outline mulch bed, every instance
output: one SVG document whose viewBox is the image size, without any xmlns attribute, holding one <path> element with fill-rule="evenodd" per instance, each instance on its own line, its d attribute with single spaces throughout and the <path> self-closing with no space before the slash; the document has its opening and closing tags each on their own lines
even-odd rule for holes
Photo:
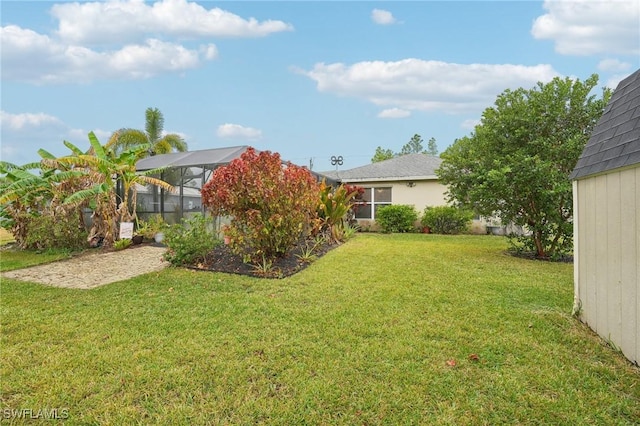
<svg viewBox="0 0 640 426">
<path fill-rule="evenodd" d="M 222 244 L 217 246 L 206 256 L 204 260 L 196 265 L 187 265 L 188 268 L 199 270 L 229 273 L 262 278 L 285 278 L 303 270 L 310 265 L 313 261 L 322 256 L 331 250 L 339 246 L 339 244 L 326 242 L 316 245 L 312 252 L 313 257 L 309 259 L 304 257 L 305 247 L 312 247 L 315 243 L 308 241 L 297 244 L 294 249 L 284 256 L 276 258 L 268 268 L 263 265 L 244 263 L 242 257 L 231 252 L 229 246 Z"/>
</svg>

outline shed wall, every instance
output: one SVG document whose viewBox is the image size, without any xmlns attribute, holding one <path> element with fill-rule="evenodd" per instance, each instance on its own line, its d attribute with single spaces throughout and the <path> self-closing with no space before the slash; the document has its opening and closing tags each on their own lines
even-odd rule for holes
<svg viewBox="0 0 640 426">
<path fill-rule="evenodd" d="M 625 356 L 634 362 L 640 362 L 640 167 L 628 169 L 590 177 L 574 182 L 575 218 L 574 224 L 575 250 L 575 296 L 581 307 L 581 319 L 605 339 L 620 348 Z"/>
</svg>

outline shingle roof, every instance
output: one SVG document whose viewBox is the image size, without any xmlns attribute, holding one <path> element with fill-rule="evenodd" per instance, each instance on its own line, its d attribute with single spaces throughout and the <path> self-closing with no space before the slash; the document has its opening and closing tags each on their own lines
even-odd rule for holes
<svg viewBox="0 0 640 426">
<path fill-rule="evenodd" d="M 391 159 L 347 170 L 324 172 L 322 173 L 326 175 L 343 182 L 375 181 L 418 180 L 437 179 L 435 172 L 443 161 L 438 157 L 418 153 L 399 156 Z"/>
<path fill-rule="evenodd" d="M 209 149 L 193 151 L 164 154 L 152 156 L 139 160 L 136 165 L 136 170 L 149 170 L 164 167 L 184 167 L 208 165 L 219 164 L 227 164 L 239 157 L 245 152 L 248 146 L 244 145 L 242 146 Z"/>
<path fill-rule="evenodd" d="M 615 169 L 640 163 L 640 68 L 619 83 L 584 149 L 570 178 L 577 179 Z"/>
</svg>

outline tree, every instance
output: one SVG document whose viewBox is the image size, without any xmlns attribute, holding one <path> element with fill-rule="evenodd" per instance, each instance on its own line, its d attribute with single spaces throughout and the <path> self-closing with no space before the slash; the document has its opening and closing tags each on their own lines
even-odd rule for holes
<svg viewBox="0 0 640 426">
<path fill-rule="evenodd" d="M 267 264 L 277 257 L 283 256 L 292 249 L 309 228 L 316 216 L 319 203 L 319 184 L 307 169 L 289 163 L 284 166 L 279 154 L 266 151 L 258 153 L 252 148 L 248 148 L 241 156 L 226 166 L 217 168 L 210 179 L 201 190 L 203 205 L 207 207 L 213 215 L 230 217 L 231 221 L 225 230 L 225 236 L 230 238 L 229 246 L 233 252 L 240 255 L 257 264 Z"/>
<path fill-rule="evenodd" d="M 142 172 L 136 172 L 135 165 L 142 152 L 149 150 L 147 145 L 139 145 L 127 148 L 117 154 L 110 144 L 103 146 L 92 131 L 88 135 L 91 148 L 85 153 L 70 142 L 64 141 L 65 145 L 72 151 L 71 155 L 56 158 L 44 150 L 38 151 L 43 158 L 42 164 L 49 168 L 61 170 L 71 170 L 82 173 L 88 183 L 81 189 L 72 193 L 65 198 L 64 203 L 77 205 L 88 202 L 92 202 L 93 216 L 92 228 L 90 232 L 90 238 L 101 237 L 105 247 L 111 247 L 117 237 L 117 223 L 135 220 L 136 184 L 159 186 L 172 192 L 173 187 L 169 184 L 150 175 L 159 174 L 159 169 Z M 117 182 L 121 182 L 123 187 L 122 195 L 118 195 L 116 191 Z"/>
<path fill-rule="evenodd" d="M 371 160 L 372 163 L 374 163 L 387 160 L 393 158 L 394 158 L 395 155 L 392 150 L 388 149 L 383 149 L 382 147 L 378 146 L 372 159 Z"/>
<path fill-rule="evenodd" d="M 83 223 L 82 218 L 82 211 L 78 208 L 63 205 L 64 198 L 82 187 L 81 173 L 75 170 L 58 172 L 56 170 L 44 168 L 40 162 L 19 166 L 5 162 L 0 162 L 0 218 L 3 228 L 9 228 L 20 248 L 50 248 L 54 247 L 41 245 L 51 242 L 51 237 L 44 241 L 37 241 L 32 237 L 45 219 L 56 226 L 46 228 L 47 235 L 52 236 L 62 229 L 76 233 Z M 59 238 L 54 244 L 67 242 L 72 239 Z M 39 174 L 29 171 L 39 169 Z M 36 241 L 37 246 L 32 246 L 31 241 Z"/>
<path fill-rule="evenodd" d="M 598 82 L 598 76 L 594 74 L 584 81 L 556 78 L 547 84 L 539 83 L 532 89 L 507 90 L 498 96 L 494 106 L 484 110 L 481 122 L 471 135 L 457 140 L 441 155 L 443 162 L 437 173 L 442 183 L 448 186 L 449 200 L 472 208 L 475 212 L 488 217 L 495 216 L 501 219 L 502 223 L 522 226 L 526 232 L 520 236 L 510 235 L 510 240 L 518 250 L 532 251 L 538 258 L 554 258 L 572 250 L 572 188 L 569 177 L 597 121 L 602 114 L 611 94 L 606 88 L 601 98 L 589 94 Z"/>
<path fill-rule="evenodd" d="M 435 138 L 431 137 L 428 142 L 428 146 L 425 152 L 427 154 L 433 156 L 437 156 L 438 154 L 438 149 L 437 145 L 436 140 Z"/>
<path fill-rule="evenodd" d="M 424 150 L 422 137 L 418 134 L 414 134 L 414 136 L 402 147 L 400 152 L 395 153 L 390 149 L 384 149 L 379 146 L 376 149 L 374 156 L 371 160 L 372 163 L 378 162 L 394 158 L 399 156 L 416 153 L 421 153 L 436 156 L 438 152 L 435 138 L 432 137 L 428 142 L 428 148 Z"/>
<path fill-rule="evenodd" d="M 145 115 L 145 131 L 127 128 L 120 129 L 113 133 L 107 145 L 113 146 L 116 153 L 120 153 L 129 148 L 133 148 L 144 145 L 149 147 L 140 153 L 141 157 L 146 157 L 152 155 L 169 153 L 173 151 L 184 152 L 188 149 L 187 144 L 181 136 L 173 133 L 163 135 L 164 123 L 164 117 L 160 110 L 156 108 L 147 108 Z"/>
<path fill-rule="evenodd" d="M 416 153 L 426 153 L 423 146 L 423 141 L 422 137 L 418 134 L 414 134 L 414 135 L 402 148 L 398 156 Z"/>
</svg>

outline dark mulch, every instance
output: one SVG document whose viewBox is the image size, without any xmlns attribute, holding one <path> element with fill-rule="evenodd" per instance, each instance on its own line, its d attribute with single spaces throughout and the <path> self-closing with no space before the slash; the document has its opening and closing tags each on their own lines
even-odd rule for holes
<svg viewBox="0 0 640 426">
<path fill-rule="evenodd" d="M 269 278 L 285 278 L 303 270 L 315 260 L 339 245 L 340 244 L 325 242 L 319 244 L 309 241 L 297 244 L 289 253 L 284 256 L 274 259 L 271 265 L 263 265 L 247 263 L 243 262 L 242 257 L 231 252 L 229 246 L 222 244 L 218 245 L 208 254 L 204 260 L 196 265 L 192 265 L 186 266 L 192 269 L 238 274 L 254 277 Z M 305 255 L 308 251 L 310 247 L 314 247 L 311 253 L 311 257 Z"/>
<path fill-rule="evenodd" d="M 564 254 L 553 257 L 539 257 L 535 252 L 531 252 L 512 250 L 507 250 L 506 253 L 511 256 L 525 259 L 530 260 L 545 261 L 549 262 L 568 263 L 573 263 L 574 259 L 573 255 L 569 254 Z"/>
</svg>

